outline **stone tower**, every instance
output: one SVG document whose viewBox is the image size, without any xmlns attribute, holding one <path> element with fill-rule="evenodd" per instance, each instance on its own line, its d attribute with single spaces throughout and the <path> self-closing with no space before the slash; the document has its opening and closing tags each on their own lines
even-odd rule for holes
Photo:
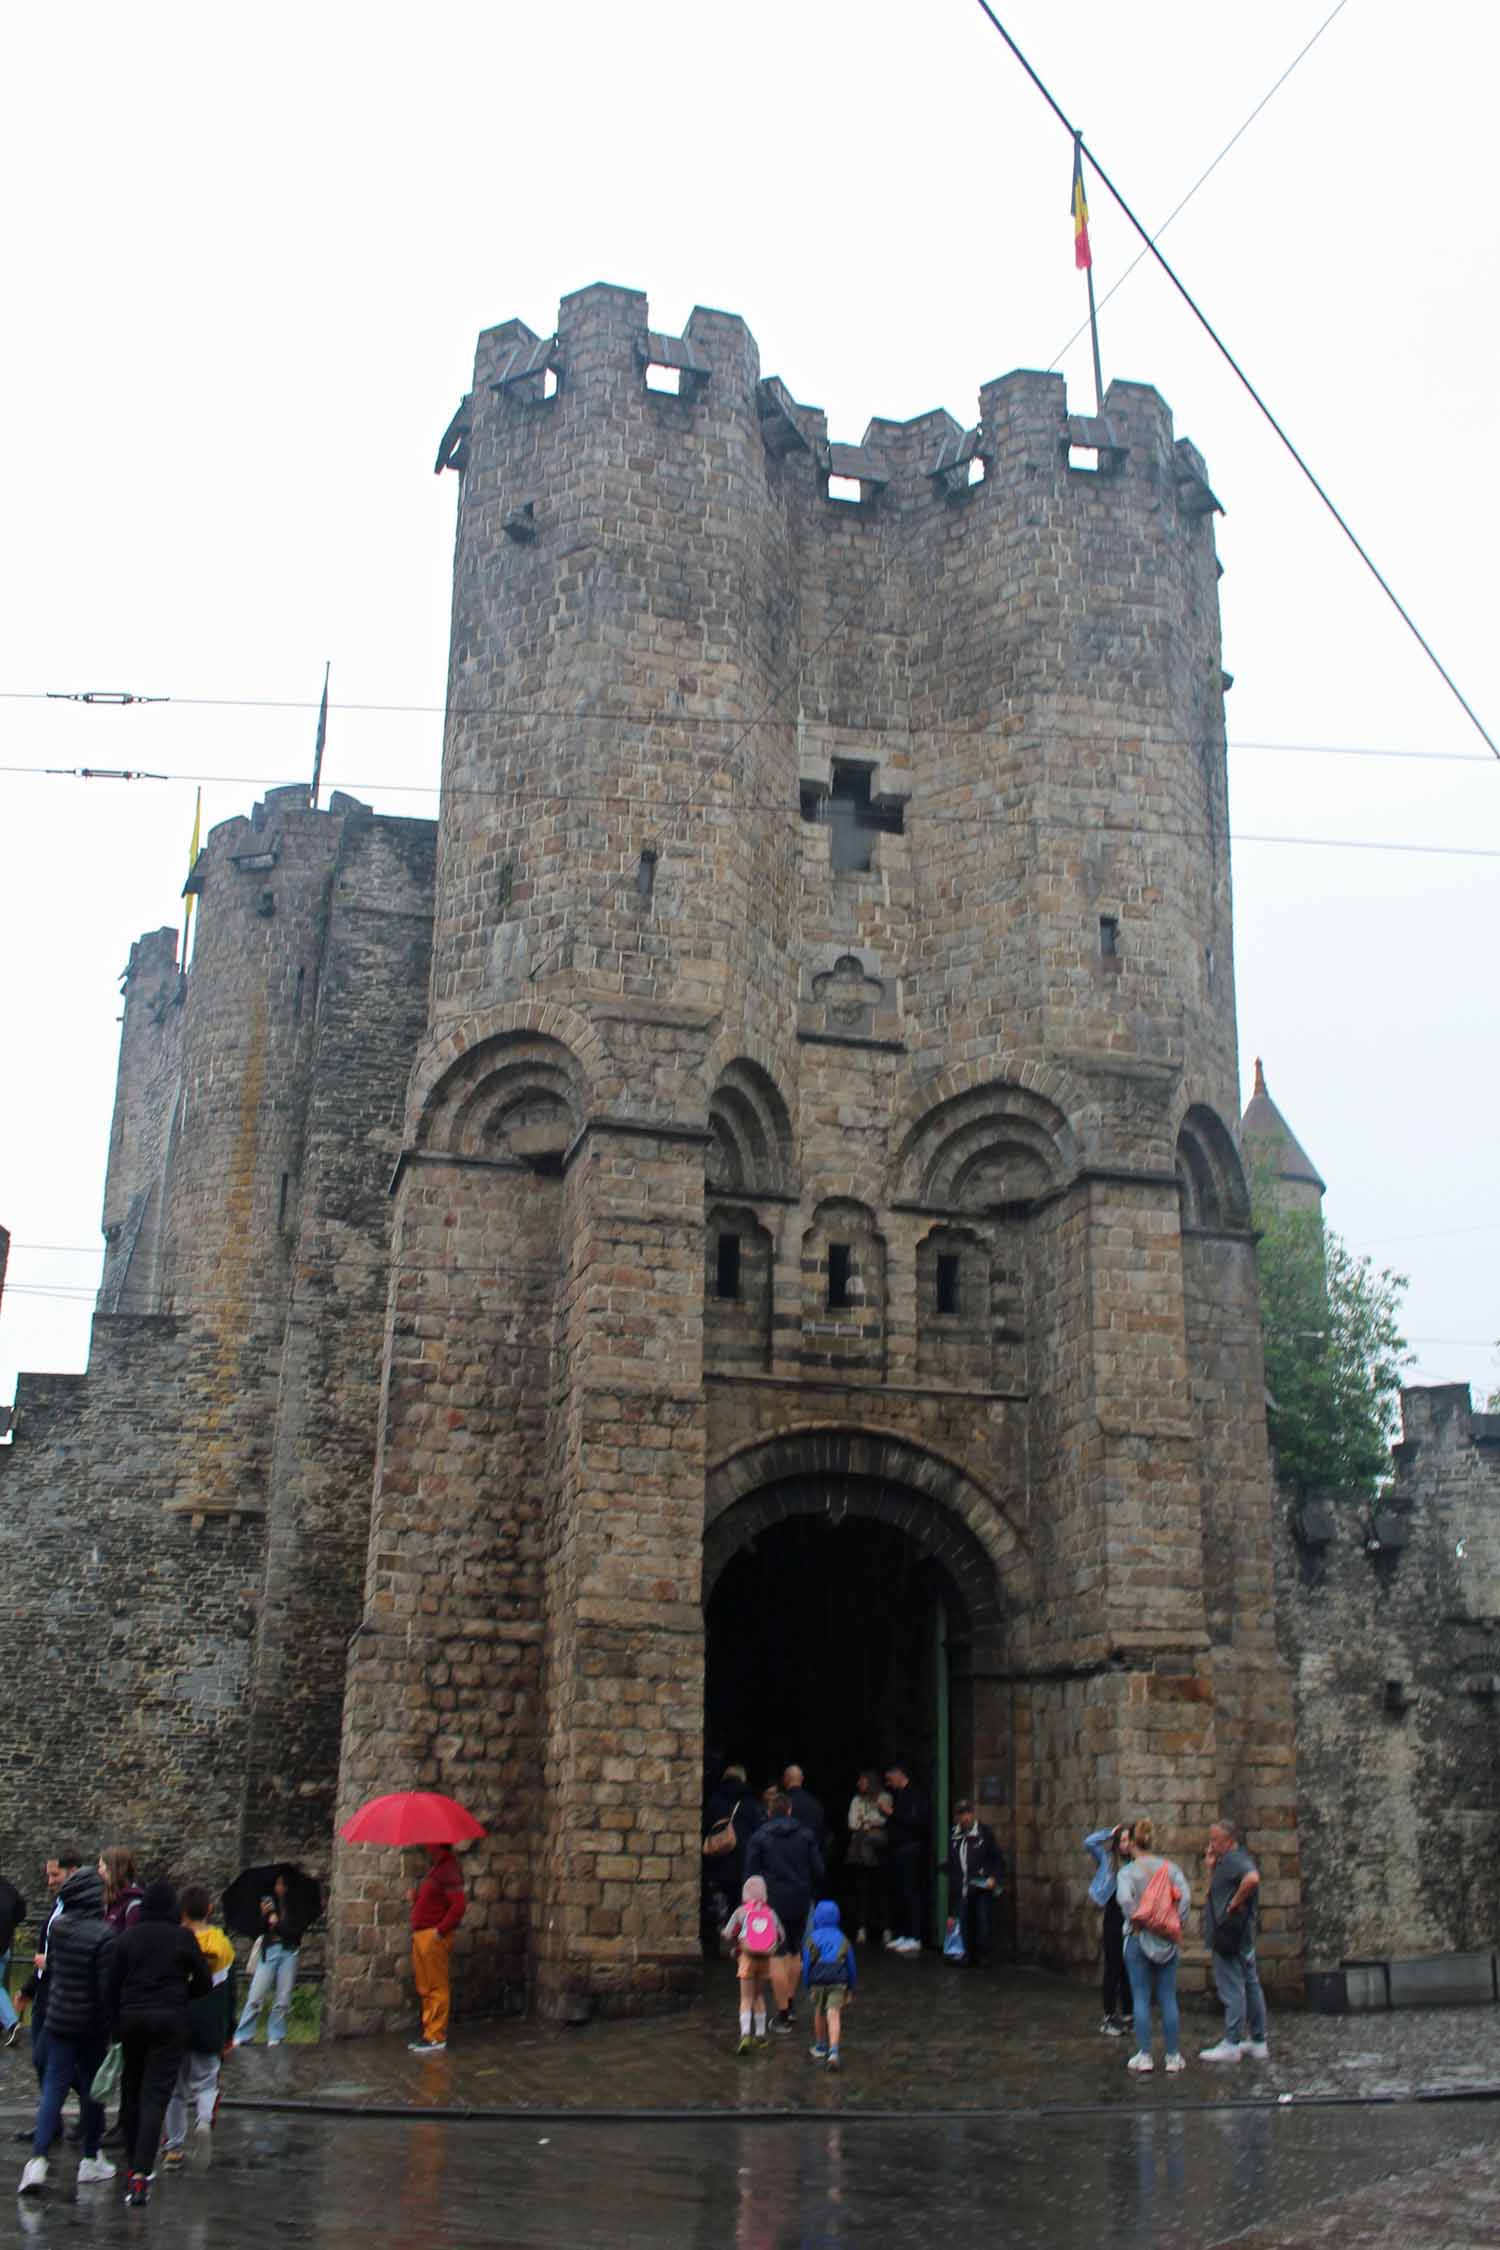
<svg viewBox="0 0 1500 2250">
<path fill-rule="evenodd" d="M 1245 1158 L 1252 1167 L 1259 1164 L 1266 1166 L 1277 1202 L 1284 1210 L 1310 1213 L 1321 1220 L 1325 1184 L 1267 1090 L 1261 1057 L 1256 1058 L 1252 1096 L 1240 1123 L 1240 1139 Z"/>
<path fill-rule="evenodd" d="M 665 2004 L 696 1981 L 705 1694 L 713 1748 L 800 1759 L 829 1799 L 900 1747 L 943 1819 L 949 1788 L 975 1796 L 1015 1854 L 1014 1940 L 1029 1955 L 1084 1961 L 1096 1941 L 1077 1866 L 1087 1826 L 1149 1810 L 1184 1854 L 1216 1806 L 1248 1821 L 1266 1873 L 1264 1955 L 1287 1974 L 1299 1947 L 1290 1698 L 1271 1629 L 1270 1496 L 1248 1206 L 1233 1131 L 1237 1075 L 1213 492 L 1154 390 L 1116 382 L 1100 419 L 1069 416 L 1061 377 L 1020 372 L 985 386 L 972 430 L 937 412 L 830 444 L 823 416 L 768 378 L 740 319 L 698 309 L 680 338 L 652 332 L 642 295 L 599 285 L 566 299 L 551 337 L 513 321 L 488 333 L 438 459 L 461 476 L 429 1024 L 412 1073 L 399 1166 L 368 1569 L 345 1695 L 340 1813 L 377 1788 L 431 1784 L 471 1802 L 491 1833 L 474 1855 L 462 1995 L 478 2007 L 532 1994 L 551 2013 Z M 340 2030 L 371 2028 L 402 2009 L 403 1885 L 389 1860 L 348 1848 L 335 1857 L 334 2004 Z"/>
</svg>

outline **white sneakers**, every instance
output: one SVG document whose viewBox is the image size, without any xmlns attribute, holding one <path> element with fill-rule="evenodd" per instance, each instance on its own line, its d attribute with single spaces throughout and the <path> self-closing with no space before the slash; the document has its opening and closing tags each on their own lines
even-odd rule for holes
<svg viewBox="0 0 1500 2250">
<path fill-rule="evenodd" d="M 80 2162 L 77 2173 L 77 2183 L 82 2184 L 95 2184 L 114 2178 L 116 2174 L 116 2166 L 103 2155 L 90 2158 L 86 2156 Z"/>
<path fill-rule="evenodd" d="M 1127 2068 L 1131 2073 L 1148 2074 L 1152 2072 L 1154 2067 L 1152 2057 L 1148 2052 L 1137 2051 L 1128 2059 Z"/>
<path fill-rule="evenodd" d="M 905 1955 L 920 1953 L 922 1949 L 920 1940 L 913 1937 L 887 1937 L 884 1943 L 884 1951 Z"/>
<path fill-rule="evenodd" d="M 1269 2059 L 1270 2051 L 1268 2042 L 1264 2040 L 1248 2040 L 1243 2044 L 1242 2053 L 1255 2060 L 1262 2061 Z"/>
<path fill-rule="evenodd" d="M 1200 2060 L 1211 2063 L 1238 2063 L 1246 2049 L 1239 2043 L 1222 2038 L 1214 2044 L 1200 2051 Z"/>
<path fill-rule="evenodd" d="M 1167 2055 L 1165 2059 L 1165 2069 L 1168 2074 L 1182 2073 L 1186 2067 L 1185 2057 L 1178 2051 Z"/>
<path fill-rule="evenodd" d="M 26 2163 L 16 2192 L 22 2195 L 38 2192 L 44 2187 L 49 2175 L 49 2163 L 45 2156 L 34 2156 Z"/>
</svg>

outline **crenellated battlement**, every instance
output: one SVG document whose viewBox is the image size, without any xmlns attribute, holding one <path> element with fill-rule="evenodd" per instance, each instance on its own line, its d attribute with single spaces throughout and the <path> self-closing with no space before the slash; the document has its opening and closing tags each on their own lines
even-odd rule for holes
<svg viewBox="0 0 1500 2250">
<path fill-rule="evenodd" d="M 581 447 L 587 417 L 614 412 L 628 396 L 649 392 L 655 413 L 672 413 L 684 438 L 696 412 L 716 423 L 733 417 L 759 430 L 768 477 L 799 479 L 826 498 L 829 478 L 858 481 L 866 505 L 887 495 L 901 508 L 976 494 L 981 485 L 1031 484 L 1043 476 L 1065 491 L 1069 470 L 1086 466 L 1103 487 L 1149 486 L 1155 505 L 1170 497 L 1186 529 L 1216 506 L 1198 449 L 1174 438 L 1171 411 L 1152 386 L 1119 379 L 1111 384 L 1101 415 L 1073 411 L 1062 375 L 1021 368 L 981 384 L 978 421 L 964 426 L 943 407 L 906 419 L 872 416 L 858 442 L 831 436 L 825 410 L 800 400 L 780 375 L 761 376 L 757 342 L 739 315 L 695 307 L 680 338 L 652 328 L 648 298 L 641 292 L 599 282 L 561 299 L 556 328 L 544 335 L 516 318 L 481 334 L 473 389 L 460 403 L 439 445 L 436 468 L 468 469 L 477 431 L 499 427 L 519 441 L 515 420 L 554 414 L 567 443 Z M 530 451 L 542 438 L 535 422 L 523 442 Z"/>
</svg>

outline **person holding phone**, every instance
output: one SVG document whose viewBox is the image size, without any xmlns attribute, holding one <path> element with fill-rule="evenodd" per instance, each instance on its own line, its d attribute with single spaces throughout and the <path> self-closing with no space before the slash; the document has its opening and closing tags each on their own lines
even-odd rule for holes
<svg viewBox="0 0 1500 2250">
<path fill-rule="evenodd" d="M 292 1993 L 296 1984 L 303 1927 L 289 1903 L 286 1875 L 277 1873 L 271 1892 L 260 1900 L 260 1957 L 252 1976 L 248 1997 L 233 2036 L 236 2048 L 253 2042 L 267 1999 L 272 2003 L 265 2044 L 277 2045 L 286 2039 Z"/>
</svg>

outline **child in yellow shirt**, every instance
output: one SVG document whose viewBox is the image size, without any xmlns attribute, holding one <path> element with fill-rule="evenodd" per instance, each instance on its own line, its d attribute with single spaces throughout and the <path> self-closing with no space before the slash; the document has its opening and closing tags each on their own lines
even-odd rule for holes
<svg viewBox="0 0 1500 2250">
<path fill-rule="evenodd" d="M 174 2169 L 185 2161 L 190 2104 L 199 2132 L 212 2129 L 220 2093 L 219 2080 L 222 2054 L 232 2042 L 234 2023 L 234 1947 L 224 1930 L 208 1920 L 213 1901 L 207 1886 L 191 1883 L 182 1892 L 182 1920 L 195 1936 L 213 1977 L 211 1991 L 191 2004 L 190 2048 L 183 2059 L 165 2117 L 165 2164 Z"/>
</svg>

